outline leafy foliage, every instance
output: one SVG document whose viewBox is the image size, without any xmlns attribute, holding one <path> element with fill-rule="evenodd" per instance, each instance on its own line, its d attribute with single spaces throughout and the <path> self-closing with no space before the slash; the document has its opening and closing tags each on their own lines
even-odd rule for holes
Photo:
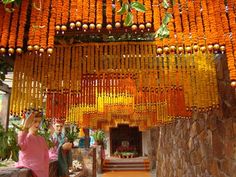
<svg viewBox="0 0 236 177">
<path fill-rule="evenodd" d="M 18 6 L 20 4 L 22 0 L 2 0 L 2 3 L 5 5 L 12 3 L 16 3 Z"/>
<path fill-rule="evenodd" d="M 17 134 L 14 128 L 9 128 L 8 131 L 5 131 L 2 125 L 0 123 L 0 142 L 1 146 L 0 151 L 0 161 L 3 160 L 11 159 L 15 161 L 18 161 L 18 157 L 19 147 L 17 141 Z"/>
<path fill-rule="evenodd" d="M 97 130 L 92 134 L 92 138 L 93 137 L 95 142 L 99 145 L 101 145 L 105 147 L 106 145 L 106 139 L 105 132 L 101 130 Z"/>
<path fill-rule="evenodd" d="M 4 80 L 5 80 L 7 72 L 9 71 L 11 67 L 10 64 L 9 64 L 2 58 L 0 58 L 0 85 L 2 85 Z"/>
<path fill-rule="evenodd" d="M 50 126 L 50 122 L 44 119 L 43 120 L 41 124 L 41 129 L 39 131 L 39 135 L 43 137 L 44 137 L 45 140 L 48 146 L 48 148 L 50 148 L 54 146 L 54 143 L 52 142 L 50 137 L 51 137 L 50 131 L 49 131 L 48 127 Z"/>
<path fill-rule="evenodd" d="M 146 10 L 144 5 L 136 1 L 134 2 L 129 3 L 120 1 L 122 3 L 122 7 L 121 8 L 117 13 L 121 15 L 126 15 L 124 23 L 125 26 L 131 26 L 133 23 L 133 9 L 137 11 L 145 13 Z M 162 3 L 163 8 L 166 10 L 165 16 L 160 27 L 156 32 L 154 37 L 156 38 L 160 38 L 161 39 L 169 37 L 169 30 L 167 26 L 170 21 L 172 17 L 172 15 L 166 11 L 171 7 L 175 4 L 175 1 L 173 0 L 163 0 Z"/>
<path fill-rule="evenodd" d="M 133 10 L 140 11 L 138 12 L 143 12 L 143 14 L 146 10 L 144 5 L 139 2 L 135 1 L 137 2 L 130 2 L 132 3 L 124 2 L 120 1 L 121 5 L 121 9 L 116 12 L 120 15 L 126 15 L 124 22 L 124 25 L 127 26 L 131 26 L 133 23 Z"/>
<path fill-rule="evenodd" d="M 79 128 L 74 125 L 70 125 L 72 126 L 65 127 L 65 135 L 68 141 L 73 143 L 74 141 L 74 140 L 78 139 L 79 133 Z"/>
<path fill-rule="evenodd" d="M 137 2 L 131 2 L 130 5 L 131 9 L 135 9 L 137 11 L 145 13 L 146 9 L 144 5 L 139 2 L 135 1 Z"/>
<path fill-rule="evenodd" d="M 164 18 L 162 22 L 162 24 L 155 34 L 155 38 L 161 38 L 159 39 L 168 38 L 169 36 L 169 31 L 167 27 L 168 24 L 172 17 L 173 16 L 169 13 L 166 13 Z"/>
</svg>

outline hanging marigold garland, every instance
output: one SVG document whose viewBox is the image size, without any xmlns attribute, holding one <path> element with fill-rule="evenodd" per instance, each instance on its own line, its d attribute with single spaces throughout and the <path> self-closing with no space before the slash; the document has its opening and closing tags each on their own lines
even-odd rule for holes
<svg viewBox="0 0 236 177">
<path fill-rule="evenodd" d="M 8 44 L 9 32 L 11 21 L 11 19 L 12 13 L 6 12 L 5 13 L 3 20 L 2 33 L 0 41 L 0 47 L 6 48 Z"/>
<path fill-rule="evenodd" d="M 197 29 L 198 39 L 198 45 L 200 46 L 204 46 L 205 44 L 204 33 L 204 29 L 202 21 L 201 8 L 201 4 L 200 0 L 196 0 L 194 3 L 194 7 L 196 14 L 195 12 L 196 18 Z"/>
<path fill-rule="evenodd" d="M 174 17 L 175 27 L 177 42 L 178 47 L 181 47 L 183 44 L 182 29 L 181 20 L 179 8 L 178 4 L 176 5 L 174 5 L 173 8 L 173 13 Z"/>
<path fill-rule="evenodd" d="M 9 39 L 8 44 L 9 48 L 8 50 L 9 54 L 13 54 L 14 52 L 14 50 L 16 42 L 17 29 L 18 25 L 19 11 L 21 9 L 17 8 L 16 8 L 12 16 L 12 22 L 10 28 Z"/>
<path fill-rule="evenodd" d="M 2 19 L 4 19 L 5 13 L 5 12 L 3 4 L 0 4 L 0 15 Z M 3 26 L 4 20 L 1 20 L 0 23 L 0 39 L 2 35 Z"/>
<path fill-rule="evenodd" d="M 197 44 L 198 43 L 197 38 L 197 32 L 196 25 L 195 12 L 196 14 L 194 7 L 193 1 L 188 1 L 188 9 L 189 21 L 189 25 L 191 34 L 192 42 L 193 44 Z"/>
<path fill-rule="evenodd" d="M 20 17 L 19 24 L 18 32 L 17 36 L 16 45 L 17 47 L 16 52 L 20 54 L 21 52 L 22 54 L 23 42 L 26 22 L 27 13 L 29 4 L 29 1 L 23 1 L 21 5 Z"/>
<path fill-rule="evenodd" d="M 48 39 L 47 43 L 48 51 L 49 51 L 53 48 L 54 44 L 55 31 L 55 27 L 57 15 L 57 10 L 56 12 L 57 7 L 57 3 L 56 3 L 57 1 L 56 0 L 52 0 L 52 7 L 50 19 L 48 33 Z"/>
<path fill-rule="evenodd" d="M 165 53 L 157 58 L 157 46 L 153 43 L 124 43 L 110 44 L 100 43 L 98 48 L 96 43 L 86 44 L 70 47 L 57 47 L 49 60 L 48 55 L 37 56 L 39 55 L 23 55 L 16 58 L 14 81 L 11 104 L 11 109 L 12 113 L 19 115 L 31 106 L 38 107 L 42 107 L 43 98 L 46 93 L 47 118 L 65 118 L 69 122 L 76 122 L 81 125 L 86 126 L 99 126 L 95 124 L 105 116 L 110 125 L 114 125 L 114 119 L 117 124 L 121 121 L 120 116 L 127 115 L 130 123 L 134 124 L 140 120 L 144 121 L 145 127 L 167 123 L 178 117 L 190 117 L 192 112 L 195 108 L 205 112 L 210 110 L 209 108 L 216 108 L 218 103 L 215 74 L 211 60 L 213 56 L 207 58 L 205 54 L 200 53 L 193 59 L 191 55 L 187 54 L 186 58 L 182 57 L 176 58 L 175 54 L 169 54 Z M 135 55 L 141 57 L 139 62 L 135 62 L 136 58 Z M 207 82 L 211 83 L 206 89 L 204 83 Z M 100 65 L 99 63 L 104 56 L 107 56 Z M 121 68 L 116 72 L 110 72 L 116 68 Z M 114 56 L 115 61 L 108 56 Z M 124 61 L 121 56 L 126 56 Z M 88 122 L 85 122 L 84 115 Z M 178 67 L 176 67 L 176 62 L 178 62 Z M 177 100 L 179 109 L 177 109 Z M 27 93 L 32 93 L 32 95 L 26 94 Z M 179 76 L 175 79 L 175 75 Z M 212 92 L 211 96 L 207 96 Z M 119 111 L 123 109 L 123 113 Z"/>
<path fill-rule="evenodd" d="M 48 25 L 51 23 L 48 23 L 49 10 L 50 4 L 50 0 L 45 0 L 43 6 L 42 14 L 43 18 L 41 25 L 42 29 L 40 31 L 40 40 L 39 45 L 41 49 L 42 53 L 47 47 L 48 31 Z M 54 11 L 51 12 L 54 13 Z"/>
</svg>

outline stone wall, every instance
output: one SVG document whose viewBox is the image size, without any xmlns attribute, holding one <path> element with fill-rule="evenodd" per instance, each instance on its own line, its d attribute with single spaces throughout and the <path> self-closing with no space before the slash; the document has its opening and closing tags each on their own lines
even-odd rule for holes
<svg viewBox="0 0 236 177">
<path fill-rule="evenodd" d="M 151 130 L 151 142 L 157 141 L 156 150 L 156 157 L 157 177 L 236 177 L 236 91 L 230 87 L 224 56 L 217 57 L 217 70 L 220 101 L 221 105 L 220 109 L 209 113 L 194 113 L 193 118 L 188 120 L 178 120 L 174 123 Z"/>
<path fill-rule="evenodd" d="M 8 167 L 1 167 L 0 170 L 0 177 L 32 177 L 31 170 L 26 168 L 22 168 Z M 49 177 L 58 177 L 57 170 L 58 172 L 58 167 L 57 163 L 59 163 L 55 160 L 54 160 L 50 162 L 49 167 Z M 12 166 L 14 166 L 13 164 Z"/>
</svg>

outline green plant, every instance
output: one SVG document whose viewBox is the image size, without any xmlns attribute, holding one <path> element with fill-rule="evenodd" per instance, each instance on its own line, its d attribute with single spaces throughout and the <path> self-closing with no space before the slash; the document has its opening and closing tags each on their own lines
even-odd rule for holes
<svg viewBox="0 0 236 177">
<path fill-rule="evenodd" d="M 54 143 L 52 142 L 50 136 L 51 138 L 51 135 L 48 128 L 50 123 L 50 122 L 44 119 L 43 118 L 41 125 L 41 129 L 39 131 L 39 135 L 43 137 L 44 137 L 45 141 L 47 142 L 48 148 L 50 148 L 54 146 Z"/>
<path fill-rule="evenodd" d="M 0 85 L 2 85 L 4 80 L 5 80 L 6 76 L 6 75 L 8 72 L 8 71 L 12 70 L 12 66 L 8 63 L 7 63 L 3 57 L 0 57 Z"/>
<path fill-rule="evenodd" d="M 106 139 L 105 132 L 101 130 L 97 130 L 92 134 L 92 138 L 93 137 L 95 142 L 99 145 L 106 146 Z"/>
<path fill-rule="evenodd" d="M 68 141 L 73 143 L 74 141 L 74 140 L 78 139 L 79 129 L 78 127 L 74 125 L 69 125 L 71 126 L 65 127 L 65 135 Z"/>
<path fill-rule="evenodd" d="M 131 26 L 133 23 L 133 10 L 140 11 L 138 12 L 143 12 L 143 14 L 146 10 L 144 5 L 139 2 L 135 1 L 135 2 L 128 3 L 130 2 L 124 2 L 121 0 L 118 1 L 121 3 L 121 8 L 117 13 L 120 15 L 126 15 L 124 22 L 124 25 L 127 26 Z"/>
<path fill-rule="evenodd" d="M 5 160 L 12 159 L 14 161 L 18 161 L 18 157 L 19 147 L 17 141 L 17 134 L 14 128 L 9 128 L 8 131 L 5 131 L 5 130 L 1 124 L 0 125 L 0 142 L 1 146 L 0 151 L 0 161 Z"/>
<path fill-rule="evenodd" d="M 126 15 L 124 22 L 124 25 L 127 26 L 131 26 L 133 23 L 133 14 L 134 10 L 145 13 L 146 11 L 145 5 L 142 4 L 136 1 L 134 2 L 128 3 L 130 2 L 123 2 L 122 0 L 118 0 L 121 4 L 121 8 L 117 13 L 120 15 Z M 162 6 L 165 10 L 165 15 L 159 28 L 155 33 L 154 37 L 159 39 L 168 38 L 169 36 L 169 30 L 167 26 L 170 21 L 172 17 L 172 15 L 166 11 L 170 8 L 175 4 L 175 0 L 163 0 L 161 4 Z M 153 8 L 157 8 L 159 7 L 155 7 Z"/>
</svg>

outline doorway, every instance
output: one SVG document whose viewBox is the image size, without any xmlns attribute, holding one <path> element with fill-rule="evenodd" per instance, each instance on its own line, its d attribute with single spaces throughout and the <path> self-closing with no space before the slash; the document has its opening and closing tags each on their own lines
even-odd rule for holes
<svg viewBox="0 0 236 177">
<path fill-rule="evenodd" d="M 123 142 L 128 142 L 128 145 L 136 148 L 137 152 L 138 152 L 138 156 L 141 156 L 142 154 L 142 134 L 139 130 L 138 127 L 129 127 L 129 125 L 125 124 L 119 124 L 118 127 L 114 128 L 110 128 L 110 154 L 113 155 L 117 148 L 121 146 Z"/>
</svg>

